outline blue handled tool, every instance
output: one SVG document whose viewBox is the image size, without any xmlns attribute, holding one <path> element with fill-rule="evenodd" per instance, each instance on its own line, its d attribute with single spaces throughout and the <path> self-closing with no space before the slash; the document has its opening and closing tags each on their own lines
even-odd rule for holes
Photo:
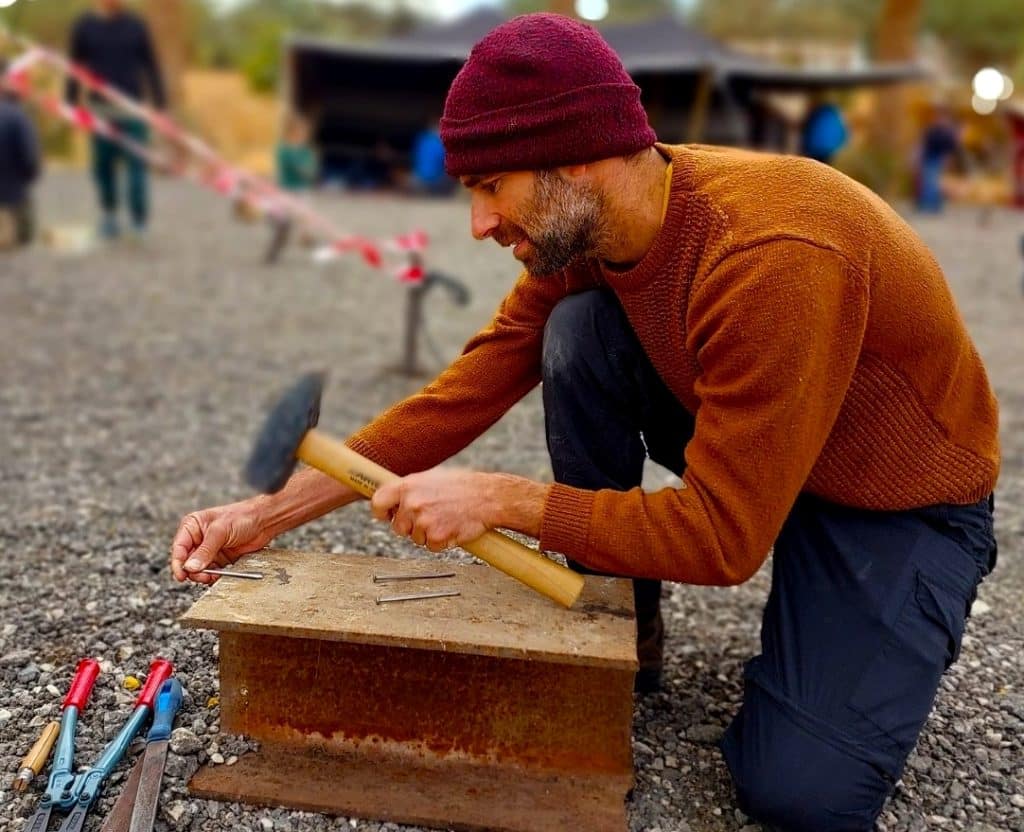
<svg viewBox="0 0 1024 832">
<path fill-rule="evenodd" d="M 151 829 L 156 810 L 167 747 L 175 715 L 182 702 L 182 687 L 176 679 L 169 679 L 163 683 L 156 697 L 153 724 L 147 736 L 146 750 L 140 757 L 133 768 L 115 804 L 104 820 L 100 832 L 129 832 L 129 827 L 135 828 L 136 821 L 142 828 Z"/>
<path fill-rule="evenodd" d="M 80 832 L 89 809 L 98 796 L 103 783 L 123 756 L 128 746 L 150 715 L 155 694 L 172 672 L 172 665 L 164 660 L 156 660 L 152 664 L 144 686 L 136 701 L 136 706 L 128 721 L 114 739 L 109 743 L 96 763 L 85 772 L 76 776 L 71 790 L 70 811 L 60 828 L 60 832 Z"/>
<path fill-rule="evenodd" d="M 127 832 L 138 823 L 141 828 L 151 829 L 155 816 L 166 753 L 175 715 L 182 703 L 182 687 L 176 679 L 169 679 L 163 683 L 156 698 L 153 724 L 147 736 L 146 750 L 134 766 L 121 793 L 113 807 L 104 820 L 101 832 Z"/>
<path fill-rule="evenodd" d="M 175 716 L 182 703 L 182 688 L 176 679 L 170 679 L 162 686 L 158 695 L 153 725 L 147 736 L 147 744 L 142 763 L 142 772 L 139 782 L 135 804 L 131 819 L 129 832 L 152 832 L 160 793 L 160 788 L 167 752 L 168 744 Z"/>
<path fill-rule="evenodd" d="M 45 832 L 53 807 L 66 808 L 71 805 L 75 776 L 71 773 L 74 753 L 74 737 L 79 713 L 84 709 L 99 672 L 99 665 L 94 659 L 84 659 L 79 662 L 69 690 L 64 700 L 57 749 L 46 790 L 37 810 L 25 827 L 25 832 Z"/>
</svg>

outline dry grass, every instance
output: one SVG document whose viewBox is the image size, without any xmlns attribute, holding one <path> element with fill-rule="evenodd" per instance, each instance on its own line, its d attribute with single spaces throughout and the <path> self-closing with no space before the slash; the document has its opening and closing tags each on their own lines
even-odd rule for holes
<svg viewBox="0 0 1024 832">
<path fill-rule="evenodd" d="M 179 117 L 184 127 L 202 138 L 226 160 L 255 173 L 270 176 L 273 172 L 273 149 L 277 138 L 280 112 L 278 100 L 272 96 L 254 94 L 249 88 L 243 76 L 232 71 L 187 70 L 183 79 L 184 107 Z M 68 166 L 77 169 L 87 168 L 89 157 L 89 139 L 76 131 L 70 144 L 68 156 L 51 158 L 57 167 Z"/>
<path fill-rule="evenodd" d="M 183 86 L 185 99 L 184 118 L 189 128 L 198 133 L 227 159 L 254 172 L 268 174 L 272 172 L 273 148 L 278 132 L 280 109 L 277 98 L 252 93 L 242 75 L 233 72 L 204 70 L 190 70 L 184 75 Z"/>
</svg>

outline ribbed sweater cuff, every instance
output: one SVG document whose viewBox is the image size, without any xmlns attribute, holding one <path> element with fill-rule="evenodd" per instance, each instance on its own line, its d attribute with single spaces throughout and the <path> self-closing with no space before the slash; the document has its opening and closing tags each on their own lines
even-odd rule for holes
<svg viewBox="0 0 1024 832">
<path fill-rule="evenodd" d="M 394 473 L 401 466 L 397 465 L 395 460 L 389 459 L 387 454 L 381 452 L 379 448 L 372 444 L 358 434 L 349 437 L 345 440 L 344 444 L 357 453 Z"/>
<path fill-rule="evenodd" d="M 540 549 L 562 553 L 575 559 L 587 551 L 594 495 L 594 492 L 555 483 L 549 490 L 544 507 L 540 539 Z"/>
</svg>

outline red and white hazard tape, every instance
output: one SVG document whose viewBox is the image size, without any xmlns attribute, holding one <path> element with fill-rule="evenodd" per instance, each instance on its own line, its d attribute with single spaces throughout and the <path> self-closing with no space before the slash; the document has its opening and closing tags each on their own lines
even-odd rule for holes
<svg viewBox="0 0 1024 832">
<path fill-rule="evenodd" d="M 359 253 L 366 263 L 375 268 L 384 267 L 384 252 L 404 255 L 406 262 L 394 270 L 395 276 L 404 283 L 418 283 L 425 275 L 422 259 L 428 242 L 427 234 L 419 230 L 393 238 L 375 239 L 342 232 L 304 201 L 261 178 L 230 164 L 198 137 L 184 130 L 169 117 L 124 94 L 83 67 L 73 63 L 59 53 L 6 30 L 0 30 L 9 39 L 25 51 L 8 66 L 0 84 L 25 99 L 33 102 L 45 112 L 66 122 L 78 130 L 110 140 L 155 168 L 195 182 L 237 202 L 241 201 L 261 215 L 279 221 L 293 221 L 326 242 L 314 255 L 318 260 L 330 260 L 343 253 Z M 57 96 L 41 93 L 33 88 L 32 69 L 40 64 L 49 66 L 79 82 L 85 88 L 134 117 L 145 122 L 171 142 L 187 151 L 200 164 L 200 172 L 172 163 L 162 154 L 124 134 L 112 123 L 87 107 L 71 105 Z"/>
</svg>

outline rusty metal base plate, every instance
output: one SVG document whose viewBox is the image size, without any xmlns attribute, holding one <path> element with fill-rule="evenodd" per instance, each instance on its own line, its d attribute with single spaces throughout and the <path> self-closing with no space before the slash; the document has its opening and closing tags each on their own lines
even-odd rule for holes
<svg viewBox="0 0 1024 832">
<path fill-rule="evenodd" d="M 340 755 L 275 747 L 264 743 L 259 751 L 242 756 L 234 766 L 203 767 L 189 783 L 190 792 L 199 797 L 279 806 L 444 829 L 514 832 L 563 832 L 572 828 L 594 832 L 623 832 L 627 825 L 623 796 L 632 785 L 632 777 L 624 774 L 590 774 L 582 777 L 556 773 L 547 774 L 517 766 L 483 766 L 477 761 L 460 764 L 449 761 L 442 767 L 401 759 L 372 758 L 362 754 Z"/>
</svg>

